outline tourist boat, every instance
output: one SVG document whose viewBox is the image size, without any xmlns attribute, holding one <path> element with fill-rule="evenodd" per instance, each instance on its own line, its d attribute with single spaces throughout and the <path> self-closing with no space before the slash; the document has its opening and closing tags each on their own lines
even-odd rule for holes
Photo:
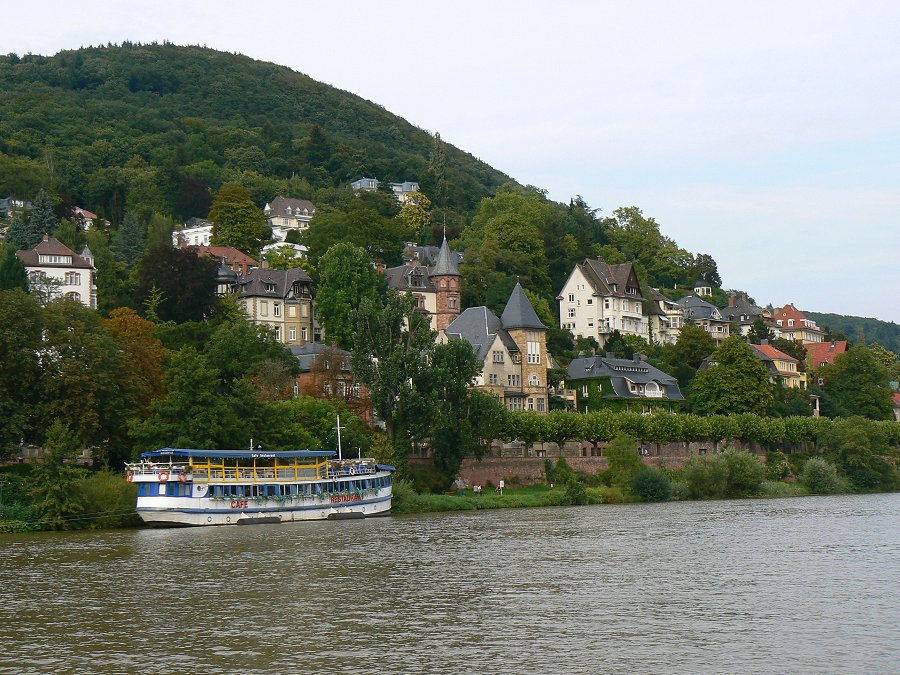
<svg viewBox="0 0 900 675">
<path fill-rule="evenodd" d="M 393 467 L 368 458 L 344 459 L 332 451 L 316 451 L 210 450 L 164 448 L 142 454 L 140 461 L 126 464 L 126 479 L 138 486 L 137 512 L 145 522 L 155 525 L 216 525 L 273 523 L 308 520 L 352 518 L 386 515 L 391 508 Z"/>
</svg>

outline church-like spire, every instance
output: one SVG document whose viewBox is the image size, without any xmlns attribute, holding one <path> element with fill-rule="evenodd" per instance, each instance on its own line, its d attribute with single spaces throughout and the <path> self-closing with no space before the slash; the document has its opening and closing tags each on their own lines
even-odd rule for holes
<svg viewBox="0 0 900 675">
<path fill-rule="evenodd" d="M 437 257 L 434 268 L 430 272 L 431 276 L 461 276 L 455 261 L 454 257 L 449 248 L 445 232 L 442 244 Z"/>
</svg>

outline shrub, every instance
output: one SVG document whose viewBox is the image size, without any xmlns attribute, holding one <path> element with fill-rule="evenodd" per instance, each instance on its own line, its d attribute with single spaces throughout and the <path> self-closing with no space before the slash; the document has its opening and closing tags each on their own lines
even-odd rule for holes
<svg viewBox="0 0 900 675">
<path fill-rule="evenodd" d="M 778 498 L 802 496 L 808 494 L 807 488 L 799 483 L 790 483 L 779 481 L 764 481 L 760 484 L 759 493 L 765 497 L 770 498 Z"/>
<path fill-rule="evenodd" d="M 689 493 L 692 499 L 707 499 L 724 497 L 728 483 L 729 471 L 727 462 L 722 455 L 703 455 L 689 460 L 682 471 L 681 476 L 687 484 Z"/>
<path fill-rule="evenodd" d="M 569 465 L 564 457 L 560 457 L 555 466 L 555 468 L 551 460 L 546 460 L 545 467 L 548 482 L 556 484 L 565 484 L 575 479 L 575 473 Z"/>
<path fill-rule="evenodd" d="M 619 504 L 624 502 L 624 495 L 622 491 L 619 487 L 611 486 L 613 487 L 604 486 L 598 489 L 602 496 L 602 503 L 607 504 Z"/>
<path fill-rule="evenodd" d="M 790 463 L 786 455 L 780 451 L 768 452 L 766 463 L 766 477 L 768 481 L 780 481 L 791 476 L 791 472 Z"/>
<path fill-rule="evenodd" d="M 689 487 L 685 481 L 676 479 L 671 481 L 671 488 L 672 490 L 671 499 L 675 501 L 683 501 L 691 498 Z"/>
<path fill-rule="evenodd" d="M 583 483 L 573 480 L 567 483 L 565 492 L 567 502 L 572 505 L 586 505 L 588 502 L 588 495 L 587 488 Z"/>
<path fill-rule="evenodd" d="M 613 485 L 629 485 L 634 475 L 643 465 L 638 449 L 638 443 L 635 438 L 624 434 L 620 434 L 608 444 L 604 452 L 608 460 L 609 467 L 607 472 Z"/>
<path fill-rule="evenodd" d="M 729 496 L 737 496 L 753 494 L 758 490 L 759 486 L 765 477 L 765 467 L 755 454 L 736 450 L 730 448 L 725 450 L 722 455 L 728 468 L 728 476 L 726 492 Z"/>
<path fill-rule="evenodd" d="M 838 474 L 837 468 L 833 464 L 822 458 L 815 457 L 810 459 L 806 462 L 800 475 L 800 482 L 808 488 L 814 494 L 835 494 L 848 491 L 847 480 Z"/>
<path fill-rule="evenodd" d="M 664 472 L 656 468 L 644 466 L 636 473 L 631 484 L 631 489 L 641 502 L 661 502 L 668 501 L 672 495 L 672 481 Z"/>
<path fill-rule="evenodd" d="M 393 481 L 392 492 L 392 512 L 399 514 L 412 512 L 415 508 L 415 502 L 418 495 L 415 491 L 411 482 L 404 479 L 398 479 Z"/>
</svg>

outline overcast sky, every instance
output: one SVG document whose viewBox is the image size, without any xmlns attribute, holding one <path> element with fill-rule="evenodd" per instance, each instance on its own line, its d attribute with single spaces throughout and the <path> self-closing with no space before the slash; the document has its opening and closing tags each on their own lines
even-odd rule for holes
<svg viewBox="0 0 900 675">
<path fill-rule="evenodd" d="M 726 288 L 744 289 L 761 304 L 794 302 L 801 309 L 900 320 L 900 2 L 759 2 L 391 2 L 148 2 L 94 2 L 84 0 L 17 5 L 18 21 L 0 37 L 0 52 L 53 54 L 62 49 L 127 40 L 200 44 L 281 64 L 373 101 L 480 158 L 519 181 L 546 189 L 550 197 L 564 202 L 577 193 L 604 215 L 621 206 L 637 205 L 685 249 L 714 255 Z"/>
</svg>

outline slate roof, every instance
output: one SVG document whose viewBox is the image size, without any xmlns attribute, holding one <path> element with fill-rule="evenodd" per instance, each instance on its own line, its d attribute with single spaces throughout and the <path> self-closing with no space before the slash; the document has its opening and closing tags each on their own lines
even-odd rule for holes
<svg viewBox="0 0 900 675">
<path fill-rule="evenodd" d="M 299 282 L 311 289 L 312 280 L 301 267 L 287 270 L 277 270 L 269 268 L 255 268 L 248 271 L 247 275 L 242 275 L 238 283 L 240 287 L 239 296 L 267 297 L 285 299 L 292 297 L 294 283 Z M 274 290 L 266 290 L 266 284 L 274 284 Z"/>
<path fill-rule="evenodd" d="M 45 234 L 43 240 L 30 250 L 20 250 L 15 252 L 25 267 L 81 268 L 86 269 L 92 269 L 93 265 L 87 260 L 73 251 L 56 239 Z M 71 256 L 72 263 L 56 263 L 40 262 L 39 255 L 52 255 Z"/>
<path fill-rule="evenodd" d="M 269 217 L 295 217 L 298 215 L 302 215 L 304 210 L 308 213 L 304 215 L 314 216 L 315 212 L 315 207 L 312 202 L 308 200 L 291 198 L 281 196 L 277 196 L 271 203 L 266 204 L 264 208 L 265 214 Z M 290 208 L 290 213 L 286 210 Z"/>
<path fill-rule="evenodd" d="M 547 327 L 540 320 L 519 282 L 517 282 L 505 307 L 500 319 L 503 328 L 507 330 L 526 328 L 546 331 Z"/>
<path fill-rule="evenodd" d="M 416 262 L 431 266 L 435 266 L 441 247 L 429 245 L 423 246 L 413 243 L 407 242 L 404 249 L 404 259 L 411 263 Z M 458 251 L 450 250 L 450 254 L 455 265 L 460 265 L 463 261 L 463 253 Z"/>
<path fill-rule="evenodd" d="M 641 300 L 645 299 L 641 292 L 639 283 L 635 284 L 637 294 L 626 294 L 625 290 L 629 279 L 634 271 L 634 265 L 630 262 L 611 265 L 600 259 L 592 259 L 588 258 L 582 263 L 577 265 L 591 284 L 597 295 L 634 298 Z M 616 285 L 616 291 L 612 290 L 612 285 Z M 636 271 L 634 277 L 637 281 Z"/>
<path fill-rule="evenodd" d="M 650 303 L 648 303 L 647 315 L 655 315 L 665 317 L 667 313 L 660 307 L 660 303 L 667 305 L 672 309 L 677 308 L 677 303 L 671 300 L 664 295 L 656 288 L 650 288 Z"/>
<path fill-rule="evenodd" d="M 757 317 L 762 316 L 765 310 L 761 307 L 754 305 L 742 296 L 737 296 L 734 301 L 734 306 L 730 305 L 720 310 L 722 316 L 731 322 L 736 323 L 753 323 Z M 748 317 L 747 319 L 741 319 L 742 315 Z"/>
<path fill-rule="evenodd" d="M 455 257 L 450 250 L 446 237 L 444 236 L 442 244 L 438 253 L 436 260 L 430 274 L 437 276 L 447 276 L 451 275 L 456 276 L 460 276 Z"/>
<path fill-rule="evenodd" d="M 445 333 L 452 339 L 465 339 L 473 348 L 479 361 L 484 361 L 498 333 L 503 333 L 500 319 L 488 307 L 480 306 L 466 309 L 445 329 Z M 507 333 L 505 338 L 512 341 Z M 509 346 L 504 338 L 504 344 Z"/>
<path fill-rule="evenodd" d="M 401 266 L 385 269 L 385 275 L 388 287 L 401 291 L 408 291 L 435 292 L 436 288 L 432 280 L 428 267 L 424 265 L 401 265 Z"/>
<path fill-rule="evenodd" d="M 300 345 L 294 345 L 289 348 L 291 352 L 298 360 L 301 371 L 307 372 L 311 370 L 315 364 L 316 359 L 325 352 L 329 352 L 337 357 L 342 358 L 345 364 L 349 364 L 351 353 L 347 351 L 328 344 L 313 342 Z"/>
<path fill-rule="evenodd" d="M 676 302 L 683 310 L 685 319 L 703 319 L 724 320 L 719 309 L 715 306 L 693 295 L 688 295 Z"/>
<path fill-rule="evenodd" d="M 631 359 L 623 359 L 600 356 L 577 358 L 570 362 L 567 372 L 567 382 L 574 382 L 605 377 L 609 377 L 615 392 L 604 392 L 603 398 L 614 398 L 655 399 L 631 392 L 628 385 L 628 381 L 638 384 L 646 384 L 654 381 L 665 387 L 666 396 L 662 400 L 685 400 L 676 379 L 638 357 Z"/>
</svg>

